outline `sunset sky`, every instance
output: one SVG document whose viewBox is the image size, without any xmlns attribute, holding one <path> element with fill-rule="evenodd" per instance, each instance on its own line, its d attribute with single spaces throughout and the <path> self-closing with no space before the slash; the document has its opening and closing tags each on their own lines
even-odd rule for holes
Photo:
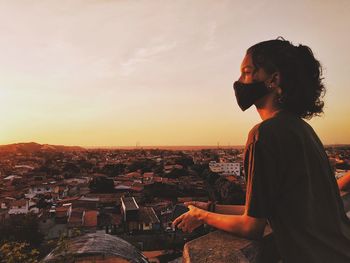
<svg viewBox="0 0 350 263">
<path fill-rule="evenodd" d="M 258 42 L 282 36 L 296 44 L 302 43 L 310 46 L 324 67 L 324 76 L 327 89 L 325 115 L 309 121 L 324 144 L 350 143 L 350 32 L 350 1 L 307 1 L 303 0 L 283 1 L 160 0 L 70 1 L 18 1 L 10 0 L 0 2 L 0 144 L 34 141 L 40 143 L 93 146 L 174 145 L 243 145 L 246 141 L 249 130 L 261 120 L 254 106 L 242 113 L 235 100 L 232 84 L 239 76 L 240 65 L 247 48 Z"/>
</svg>

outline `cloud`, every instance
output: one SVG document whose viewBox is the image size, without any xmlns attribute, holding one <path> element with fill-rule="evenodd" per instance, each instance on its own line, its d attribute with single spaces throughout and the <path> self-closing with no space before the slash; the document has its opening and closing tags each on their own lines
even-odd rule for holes
<svg viewBox="0 0 350 263">
<path fill-rule="evenodd" d="M 208 40 L 204 46 L 204 50 L 205 50 L 209 51 L 214 49 L 218 47 L 218 44 L 215 38 L 215 36 L 217 28 L 217 23 L 215 21 L 208 24 Z"/>
<path fill-rule="evenodd" d="M 166 43 L 156 45 L 154 46 L 138 48 L 135 51 L 127 60 L 121 63 L 120 62 L 122 75 L 129 75 L 136 70 L 137 66 L 142 63 L 149 61 L 158 56 L 172 50 L 176 48 L 177 44 L 177 42 L 171 42 L 173 43 L 164 44 Z"/>
</svg>

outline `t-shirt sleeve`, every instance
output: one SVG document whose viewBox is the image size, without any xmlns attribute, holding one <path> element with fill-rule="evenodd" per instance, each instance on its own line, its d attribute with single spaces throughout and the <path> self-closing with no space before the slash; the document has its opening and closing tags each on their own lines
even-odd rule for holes
<svg viewBox="0 0 350 263">
<path fill-rule="evenodd" d="M 276 200 L 277 187 L 277 156 L 271 143 L 264 142 L 263 140 L 256 140 L 249 145 L 245 157 L 247 161 L 246 170 L 245 168 L 247 182 L 246 183 L 247 187 L 246 192 L 246 212 L 248 216 L 259 218 L 269 218 L 273 212 Z"/>
</svg>

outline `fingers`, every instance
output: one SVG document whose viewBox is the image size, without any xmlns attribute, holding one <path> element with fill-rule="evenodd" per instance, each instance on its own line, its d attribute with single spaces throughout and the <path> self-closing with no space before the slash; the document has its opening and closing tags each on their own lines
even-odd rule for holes
<svg viewBox="0 0 350 263">
<path fill-rule="evenodd" d="M 181 223 L 184 214 L 180 216 L 175 219 L 172 224 L 174 228 L 180 221 Z"/>
<path fill-rule="evenodd" d="M 189 229 L 187 229 L 187 224 L 184 223 L 186 223 L 184 219 L 184 215 L 186 214 L 184 214 L 180 216 L 174 220 L 172 224 L 174 228 L 176 226 L 177 228 L 182 230 L 184 232 L 189 231 Z"/>
<path fill-rule="evenodd" d="M 195 206 L 197 202 L 198 201 L 187 201 L 189 202 L 184 202 L 185 207 L 186 206 L 190 205 L 194 205 Z"/>
<path fill-rule="evenodd" d="M 182 230 L 183 232 L 187 232 L 191 233 L 196 227 L 197 224 L 198 226 L 198 221 L 197 223 L 195 217 L 194 217 L 188 212 L 183 214 L 178 217 L 173 221 L 172 226 Z M 192 209 L 196 209 L 196 207 L 192 205 L 190 205 L 187 207 L 191 210 Z"/>
<path fill-rule="evenodd" d="M 194 208 L 197 208 L 193 205 L 188 205 L 188 207 L 190 210 Z"/>
<path fill-rule="evenodd" d="M 186 226 L 185 227 L 185 222 L 183 221 L 181 221 L 178 225 L 177 227 L 181 229 L 181 230 L 185 232 Z"/>
<path fill-rule="evenodd" d="M 181 219 L 184 219 L 182 218 L 184 217 L 180 216 L 174 220 L 172 224 L 174 228 L 176 226 L 177 228 L 183 230 L 181 231 L 186 232 L 186 228 L 185 221 Z"/>
</svg>

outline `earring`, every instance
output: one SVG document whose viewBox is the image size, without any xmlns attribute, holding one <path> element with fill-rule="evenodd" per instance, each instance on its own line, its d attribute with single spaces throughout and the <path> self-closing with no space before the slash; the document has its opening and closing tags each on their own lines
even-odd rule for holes
<svg viewBox="0 0 350 263">
<path fill-rule="evenodd" d="M 281 104 L 283 103 L 283 96 L 279 94 L 277 98 L 278 103 Z"/>
</svg>

